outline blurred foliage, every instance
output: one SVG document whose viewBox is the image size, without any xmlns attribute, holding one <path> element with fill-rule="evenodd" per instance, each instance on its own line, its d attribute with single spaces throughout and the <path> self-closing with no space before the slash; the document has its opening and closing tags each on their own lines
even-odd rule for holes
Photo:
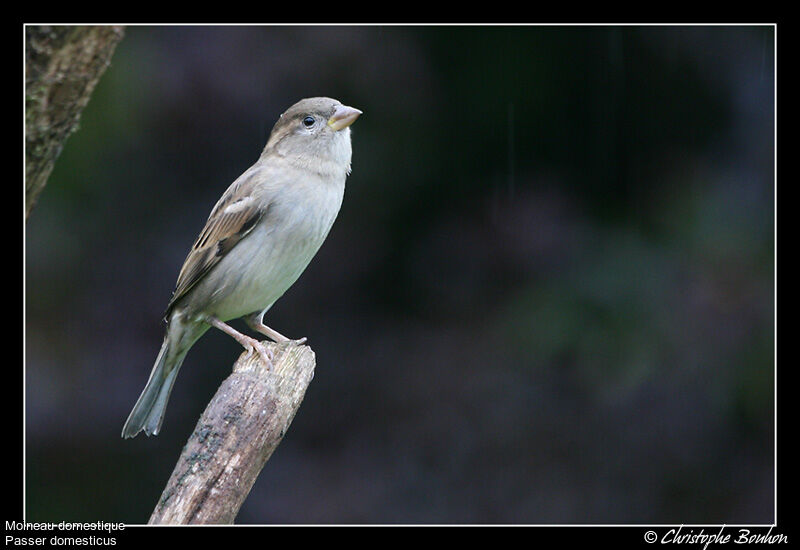
<svg viewBox="0 0 800 550">
<path fill-rule="evenodd" d="M 353 166 L 342 210 L 327 242 L 301 279 L 270 312 L 268 323 L 289 336 L 307 336 L 318 358 L 317 374 L 290 431 L 258 480 L 238 519 L 245 523 L 768 523 L 773 520 L 774 272 L 774 31 L 772 27 L 547 26 L 161 27 L 131 26 L 66 147 L 26 229 L 27 519 L 146 522 L 195 421 L 241 349 L 227 336 L 210 331 L 188 355 L 159 438 L 120 440 L 119 430 L 146 379 L 162 338 L 161 317 L 188 247 L 223 189 L 257 158 L 277 115 L 302 96 L 329 95 L 365 111 L 353 129 Z"/>
</svg>

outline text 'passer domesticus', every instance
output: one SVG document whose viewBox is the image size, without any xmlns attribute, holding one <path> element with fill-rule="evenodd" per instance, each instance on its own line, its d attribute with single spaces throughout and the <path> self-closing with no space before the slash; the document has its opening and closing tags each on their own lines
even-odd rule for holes
<svg viewBox="0 0 800 550">
<path fill-rule="evenodd" d="M 166 311 L 166 335 L 147 384 L 123 427 L 122 437 L 133 437 L 143 430 L 148 436 L 159 433 L 168 400 L 180 367 L 189 349 L 212 326 L 227 333 L 269 365 L 271 357 L 266 347 L 257 340 L 236 331 L 225 322 L 243 316 L 249 327 L 277 342 L 302 344 L 306 338 L 293 341 L 263 324 L 263 315 L 300 276 L 327 236 L 341 206 L 346 178 L 350 171 L 352 149 L 349 126 L 360 116 L 360 111 L 329 98 L 320 97 L 301 100 L 284 112 L 276 123 L 258 161 L 233 182 L 218 201 L 188 255 L 178 277 L 177 285 Z"/>
</svg>

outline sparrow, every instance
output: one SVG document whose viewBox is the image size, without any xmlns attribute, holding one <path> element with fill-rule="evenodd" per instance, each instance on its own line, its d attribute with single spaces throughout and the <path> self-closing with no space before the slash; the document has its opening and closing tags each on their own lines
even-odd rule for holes
<svg viewBox="0 0 800 550">
<path fill-rule="evenodd" d="M 164 339 L 147 383 L 123 427 L 122 438 L 132 438 L 142 431 L 148 435 L 157 435 L 161 428 L 168 400 L 180 368 L 190 348 L 212 326 L 233 337 L 249 352 L 258 353 L 265 364 L 271 369 L 271 353 L 260 341 L 239 332 L 225 322 L 242 317 L 250 328 L 276 342 L 301 345 L 306 339 L 291 340 L 265 325 L 262 317 L 301 275 L 326 238 L 337 216 L 343 199 L 346 177 L 350 174 L 352 153 L 350 126 L 363 112 L 330 98 L 316 97 L 303 99 L 290 107 L 278 119 L 258 160 L 231 184 L 216 204 L 185 260 L 164 316 L 167 324 Z"/>
</svg>

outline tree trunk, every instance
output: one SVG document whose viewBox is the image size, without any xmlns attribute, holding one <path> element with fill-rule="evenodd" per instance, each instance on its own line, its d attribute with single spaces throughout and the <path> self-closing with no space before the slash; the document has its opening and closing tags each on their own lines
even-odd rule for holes
<svg viewBox="0 0 800 550">
<path fill-rule="evenodd" d="M 26 220 L 29 215 L 50 174 L 68 136 L 77 129 L 80 114 L 88 102 L 96 84 L 110 62 L 114 49 L 123 36 L 124 28 L 119 26 L 25 26 L 26 111 Z"/>
</svg>

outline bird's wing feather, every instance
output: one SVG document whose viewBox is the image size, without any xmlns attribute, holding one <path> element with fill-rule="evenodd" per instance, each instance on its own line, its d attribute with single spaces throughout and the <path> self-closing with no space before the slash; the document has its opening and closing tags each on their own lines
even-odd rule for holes
<svg viewBox="0 0 800 550">
<path fill-rule="evenodd" d="M 250 178 L 245 178 L 231 186 L 216 204 L 187 257 L 179 274 L 176 288 L 164 314 L 167 318 L 174 305 L 195 285 L 243 238 L 252 230 L 270 208 L 252 196 L 254 185 L 246 185 Z"/>
</svg>

